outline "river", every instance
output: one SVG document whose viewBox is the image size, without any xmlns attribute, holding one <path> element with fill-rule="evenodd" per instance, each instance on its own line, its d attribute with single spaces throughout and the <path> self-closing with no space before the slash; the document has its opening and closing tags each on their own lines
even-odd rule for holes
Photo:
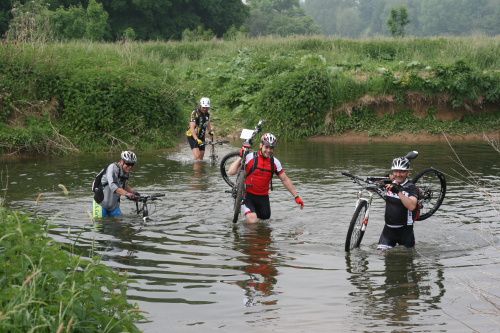
<svg viewBox="0 0 500 333">
<path fill-rule="evenodd" d="M 281 144 L 275 152 L 304 199 L 305 208 L 301 211 L 276 177 L 271 198 L 272 216 L 269 221 L 250 226 L 241 221 L 233 225 L 230 196 L 216 166 L 206 163 L 193 163 L 187 145 L 183 143 L 175 150 L 138 153 L 139 161 L 130 183 L 142 193 L 166 193 L 165 197 L 151 208 L 153 218 L 145 224 L 135 213 L 133 204 L 126 200 L 122 202 L 123 218 L 95 222 L 90 218 L 91 204 L 90 185 L 94 175 L 104 166 L 117 158 L 116 154 L 85 154 L 69 157 L 36 158 L 19 160 L 2 160 L 0 180 L 8 206 L 26 210 L 48 218 L 54 226 L 49 233 L 58 241 L 74 245 L 77 252 L 85 256 L 92 252 L 101 254 L 106 264 L 128 274 L 134 280 L 129 283 L 129 298 L 145 311 L 148 321 L 138 325 L 145 332 L 417 332 L 500 332 L 499 242 L 500 223 L 500 154 L 486 143 L 457 144 L 454 151 L 446 144 L 407 145 L 390 143 L 364 144 L 296 143 Z M 447 174 L 448 190 L 444 203 L 435 215 L 415 225 L 416 249 L 409 251 L 398 247 L 381 254 L 375 249 L 383 225 L 384 201 L 374 198 L 370 223 L 360 248 L 346 254 L 344 250 L 345 235 L 355 206 L 357 186 L 341 175 L 341 170 L 360 175 L 384 175 L 393 157 L 402 155 L 411 150 L 418 150 L 420 154 L 413 164 L 414 172 L 433 166 Z M 219 156 L 234 150 L 236 146 L 225 145 L 218 150 Z"/>
</svg>

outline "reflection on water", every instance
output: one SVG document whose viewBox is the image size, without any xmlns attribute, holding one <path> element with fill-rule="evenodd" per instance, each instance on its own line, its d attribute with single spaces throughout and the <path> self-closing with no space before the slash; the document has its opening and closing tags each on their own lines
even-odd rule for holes
<svg viewBox="0 0 500 333">
<path fill-rule="evenodd" d="M 275 305 L 278 299 L 270 297 L 274 294 L 273 290 L 277 280 L 278 271 L 276 267 L 277 263 L 276 254 L 277 249 L 272 246 L 271 229 L 267 223 L 260 223 L 262 224 L 244 225 L 240 228 L 233 228 L 234 232 L 234 249 L 242 253 L 243 255 L 240 260 L 245 263 L 243 270 L 248 276 L 248 280 L 242 280 L 237 283 L 245 292 L 245 305 L 249 307 L 259 304 L 268 305 Z"/>
<path fill-rule="evenodd" d="M 96 172 L 113 158 L 107 155 L 83 156 L 76 159 L 56 158 L 45 160 L 2 161 L 2 170 L 8 170 L 7 203 L 14 208 L 22 208 L 49 219 L 54 228 L 50 230 L 51 236 L 84 256 L 100 253 L 108 265 L 128 274 L 132 280 L 129 285 L 129 298 L 146 311 L 150 322 L 140 324 L 145 332 L 164 332 L 166 327 L 175 332 L 221 331 L 262 332 L 350 331 L 389 332 L 471 331 L 498 332 L 498 287 L 500 217 L 493 200 L 500 187 L 500 160 L 487 144 L 463 144 L 455 148 L 468 169 L 485 182 L 489 197 L 463 174 L 447 144 L 411 146 L 387 144 L 353 145 L 334 145 L 314 143 L 281 144 L 276 152 L 307 205 L 301 212 L 279 181 L 271 195 L 272 219 L 267 223 L 248 226 L 240 222 L 233 226 L 229 188 L 220 177 L 218 167 L 206 162 L 192 163 L 190 150 L 183 145 L 177 152 L 140 153 L 140 162 L 129 182 L 142 193 L 166 193 L 165 197 L 150 208 L 152 220 L 145 223 L 135 213 L 135 206 L 127 200 L 122 201 L 123 217 L 93 222 L 90 216 L 90 184 Z M 439 211 L 432 218 L 415 224 L 416 248 L 412 251 L 396 248 L 381 256 L 375 248 L 383 225 L 384 203 L 376 198 L 371 207 L 371 220 L 360 248 L 346 255 L 344 251 L 345 234 L 354 209 L 357 186 L 340 175 L 341 170 L 361 175 L 377 175 L 386 173 L 392 158 L 414 149 L 421 153 L 413 165 L 415 172 L 431 166 L 446 172 L 449 192 Z M 218 156 L 222 156 L 235 148 L 222 146 Z M 66 196 L 58 184 L 62 184 L 70 191 Z"/>
<path fill-rule="evenodd" d="M 349 281 L 356 287 L 356 291 L 351 293 L 353 303 L 357 304 L 360 308 L 353 308 L 353 314 L 360 321 L 368 325 L 376 321 L 378 326 L 386 326 L 398 331 L 415 325 L 414 320 L 415 315 L 421 312 L 427 312 L 440 307 L 441 300 L 445 293 L 444 282 L 444 271 L 440 264 L 436 263 L 421 262 L 421 258 L 411 249 L 397 248 L 396 249 L 379 253 L 377 259 L 377 254 L 360 251 L 355 255 L 351 254 L 346 255 L 346 270 L 350 274 Z M 430 323 L 422 322 L 417 326 L 433 326 L 435 322 Z M 382 265 L 380 270 L 370 267 L 378 264 Z"/>
</svg>

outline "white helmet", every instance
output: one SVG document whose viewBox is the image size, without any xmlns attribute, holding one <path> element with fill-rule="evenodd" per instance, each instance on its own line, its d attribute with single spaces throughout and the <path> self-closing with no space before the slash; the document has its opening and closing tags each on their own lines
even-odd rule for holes
<svg viewBox="0 0 500 333">
<path fill-rule="evenodd" d="M 121 155 L 121 159 L 123 160 L 127 163 L 133 163 L 133 164 L 137 163 L 137 158 L 136 154 L 131 151 L 122 151 Z"/>
<path fill-rule="evenodd" d="M 404 157 L 399 157 L 394 159 L 393 158 L 391 170 L 403 170 L 405 171 L 410 170 L 410 162 L 408 158 Z"/>
<path fill-rule="evenodd" d="M 277 145 L 277 139 L 273 134 L 269 133 L 264 133 L 261 138 L 261 142 L 262 144 L 267 146 L 274 147 Z"/>
<path fill-rule="evenodd" d="M 200 100 L 200 105 L 201 107 L 205 107 L 209 108 L 211 107 L 211 103 L 209 98 L 207 97 L 202 97 Z"/>
</svg>

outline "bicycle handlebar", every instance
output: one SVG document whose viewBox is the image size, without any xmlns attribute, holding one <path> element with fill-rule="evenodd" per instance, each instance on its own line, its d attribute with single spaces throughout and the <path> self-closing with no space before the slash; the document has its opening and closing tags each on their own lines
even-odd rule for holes
<svg viewBox="0 0 500 333">
<path fill-rule="evenodd" d="M 341 172 L 341 174 L 352 179 L 356 183 L 361 186 L 365 189 L 377 193 L 382 199 L 386 200 L 386 191 L 385 184 L 388 184 L 392 182 L 389 178 L 385 177 L 372 177 L 362 178 L 358 176 L 354 175 L 347 172 Z"/>
<path fill-rule="evenodd" d="M 144 202 L 150 201 L 159 200 L 160 197 L 164 197 L 165 195 L 166 194 L 155 193 L 157 194 L 145 195 L 140 195 L 137 201 Z"/>
</svg>

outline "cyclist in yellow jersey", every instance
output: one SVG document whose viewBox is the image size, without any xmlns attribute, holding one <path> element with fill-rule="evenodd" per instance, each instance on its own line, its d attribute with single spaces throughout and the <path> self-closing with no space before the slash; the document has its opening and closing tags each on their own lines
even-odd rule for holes
<svg viewBox="0 0 500 333">
<path fill-rule="evenodd" d="M 191 114 L 189 125 L 189 128 L 186 133 L 188 142 L 192 150 L 193 156 L 195 160 L 203 160 L 205 151 L 205 137 L 206 133 L 213 135 L 213 132 L 210 120 L 210 111 L 211 104 L 210 99 L 206 97 L 202 97 L 198 106 Z"/>
</svg>

